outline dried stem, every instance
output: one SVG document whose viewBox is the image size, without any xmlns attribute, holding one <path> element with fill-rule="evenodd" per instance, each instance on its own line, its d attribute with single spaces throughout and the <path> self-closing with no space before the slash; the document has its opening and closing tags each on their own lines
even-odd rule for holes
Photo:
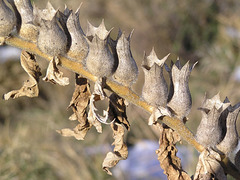
<svg viewBox="0 0 240 180">
<path fill-rule="evenodd" d="M 111 90 L 131 103 L 144 109 L 150 113 L 152 113 L 153 109 L 153 107 L 148 104 L 144 101 L 135 93 L 130 89 L 128 87 L 122 86 L 117 83 L 110 80 L 107 80 L 106 85 L 107 83 L 107 88 Z M 165 116 L 162 120 L 162 123 L 164 123 L 176 131 L 180 136 L 197 150 L 200 152 L 202 152 L 204 148 L 195 139 L 192 133 L 179 119 Z M 23 49 L 37 55 L 42 57 L 50 61 L 53 58 L 42 52 L 38 49 L 37 45 L 31 42 L 26 41 L 18 37 L 12 37 L 5 40 L 5 43 L 11 46 L 17 47 L 18 48 Z M 78 59 L 79 62 L 77 62 L 73 61 L 66 57 L 59 57 L 60 61 L 60 65 L 68 69 L 73 72 L 80 74 L 91 80 L 95 82 L 98 78 L 87 71 L 86 71 L 81 63 L 82 59 Z M 231 174 L 235 177 L 240 177 L 240 172 L 234 171 L 234 174 L 232 171 Z M 226 166 L 227 168 L 227 164 L 225 164 Z"/>
</svg>

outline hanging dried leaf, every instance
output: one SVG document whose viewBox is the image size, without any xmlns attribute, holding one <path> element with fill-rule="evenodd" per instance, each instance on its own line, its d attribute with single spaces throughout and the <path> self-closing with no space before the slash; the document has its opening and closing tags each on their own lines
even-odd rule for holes
<svg viewBox="0 0 240 180">
<path fill-rule="evenodd" d="M 189 180 L 191 179 L 187 173 L 183 170 L 181 164 L 181 160 L 176 155 L 177 151 L 176 144 L 180 140 L 180 136 L 173 130 L 172 129 L 162 125 L 158 123 L 156 124 L 160 131 L 159 145 L 159 149 L 156 152 L 157 156 L 158 154 L 158 159 L 160 163 L 160 165 L 169 180 Z"/>
<path fill-rule="evenodd" d="M 4 94 L 3 99 L 6 100 L 12 98 L 14 99 L 22 96 L 33 97 L 37 97 L 39 93 L 38 84 L 39 78 L 41 75 L 41 70 L 38 64 L 34 55 L 26 51 L 22 51 L 20 61 L 23 68 L 27 73 L 29 75 L 30 79 L 25 81 L 23 84 L 23 85 L 19 90 L 15 90 L 11 91 L 6 94 Z"/>
<path fill-rule="evenodd" d="M 220 180 L 227 180 L 227 178 L 224 172 L 224 170 L 220 164 L 221 160 L 221 158 L 220 154 L 209 148 L 210 149 L 206 149 L 200 154 L 199 158 L 199 161 L 196 168 L 196 172 L 194 176 L 194 180 L 202 179 L 211 180 L 219 179 Z"/>
<path fill-rule="evenodd" d="M 102 164 L 102 168 L 108 173 L 106 174 L 112 175 L 111 171 L 108 169 L 114 167 L 120 160 L 124 160 L 127 159 L 128 155 L 128 150 L 126 144 L 125 144 L 123 139 L 124 137 L 124 127 L 120 124 L 114 121 L 111 125 L 112 131 L 113 129 L 113 133 L 114 143 L 111 145 L 115 145 L 113 152 L 109 152 L 106 156 Z"/>
<path fill-rule="evenodd" d="M 76 74 L 76 79 L 75 90 L 73 94 L 72 99 L 68 107 L 69 108 L 71 107 L 74 113 L 74 114 L 69 117 L 70 120 L 78 120 L 79 123 L 73 130 L 69 129 L 64 129 L 57 131 L 59 133 L 64 136 L 70 137 L 71 136 L 72 136 L 79 140 L 84 140 L 84 138 L 86 134 L 91 127 L 92 126 L 91 123 L 88 122 L 87 116 L 87 112 L 86 110 L 88 106 L 90 97 L 91 95 L 90 91 L 90 87 L 87 79 L 79 76 L 80 75 Z"/>
<path fill-rule="evenodd" d="M 96 129 L 98 133 L 102 133 L 102 128 L 101 124 L 94 115 L 93 112 L 92 107 L 90 106 L 88 114 L 88 119 L 89 123 L 91 123 Z"/>
<path fill-rule="evenodd" d="M 83 126 L 82 124 L 79 124 L 72 130 L 68 128 L 63 129 L 61 130 L 57 130 L 57 132 L 63 136 L 68 137 L 74 137 L 78 140 L 84 140 L 84 139 L 86 135 L 86 134 L 91 127 L 91 125 L 89 124 L 87 124 Z"/>
<path fill-rule="evenodd" d="M 69 78 L 65 77 L 63 77 L 63 73 L 57 68 L 57 66 L 59 63 L 59 59 L 56 57 L 54 57 L 50 62 L 48 67 L 46 75 L 43 79 L 44 81 L 54 83 L 52 84 L 56 84 L 56 83 L 62 86 L 65 86 L 69 84 Z"/>
<path fill-rule="evenodd" d="M 126 111 L 126 106 L 123 98 L 114 93 L 113 92 L 109 98 L 110 99 L 109 106 L 108 115 L 109 113 L 109 118 L 111 121 L 115 121 L 114 120 L 119 123 L 124 125 L 127 130 L 130 130 L 130 126 L 129 122 L 127 118 Z"/>
<path fill-rule="evenodd" d="M 94 90 L 91 96 L 90 101 L 90 110 L 91 112 L 89 116 L 91 117 L 93 121 L 97 120 L 102 123 L 105 124 L 110 124 L 113 122 L 111 121 L 110 123 L 106 121 L 110 118 L 109 117 L 108 111 L 104 110 L 103 111 L 103 116 L 102 116 L 97 113 L 98 109 L 96 108 L 95 103 L 96 101 L 103 100 L 109 98 L 106 95 L 106 94 L 103 89 L 105 85 L 105 80 L 107 79 L 101 78 L 96 81 L 94 86 Z"/>
</svg>

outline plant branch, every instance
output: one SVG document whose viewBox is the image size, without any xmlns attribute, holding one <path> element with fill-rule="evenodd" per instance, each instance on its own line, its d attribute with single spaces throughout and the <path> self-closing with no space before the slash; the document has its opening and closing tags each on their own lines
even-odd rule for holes
<svg viewBox="0 0 240 180">
<path fill-rule="evenodd" d="M 107 79 L 106 83 L 109 89 L 125 99 L 129 102 L 144 109 L 150 113 L 152 113 L 154 108 L 141 99 L 140 97 L 129 88 L 125 86 L 123 86 L 109 79 Z M 178 119 L 173 117 L 168 117 L 166 116 L 162 118 L 162 123 L 164 123 L 170 127 L 177 132 L 180 136 L 197 150 L 197 151 L 202 152 L 204 148 L 203 146 L 198 143 L 195 139 L 193 134 L 192 133 L 185 125 L 182 121 Z M 68 57 L 59 57 L 61 66 L 68 69 L 73 72 L 80 74 L 90 80 L 95 82 L 98 79 L 86 70 L 84 68 L 82 63 L 81 63 L 83 59 L 76 59 L 73 61 L 74 58 Z M 42 57 L 50 61 L 53 57 L 49 56 L 38 49 L 37 45 L 31 42 L 26 41 L 18 37 L 10 37 L 5 40 L 5 44 L 12 46 L 25 50 Z M 240 177 L 240 173 L 233 171 L 236 173 L 230 173 L 235 175 L 234 177 L 238 176 L 239 177 Z"/>
</svg>

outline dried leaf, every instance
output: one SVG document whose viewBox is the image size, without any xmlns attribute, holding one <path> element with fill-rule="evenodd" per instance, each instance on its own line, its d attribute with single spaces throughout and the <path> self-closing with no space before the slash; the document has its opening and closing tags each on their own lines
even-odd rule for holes
<svg viewBox="0 0 240 180">
<path fill-rule="evenodd" d="M 94 115 L 93 112 L 94 111 L 90 108 L 92 108 L 91 105 L 88 113 L 88 120 L 96 129 L 98 133 L 102 133 L 102 128 L 101 124 Z"/>
<path fill-rule="evenodd" d="M 156 152 L 157 156 L 158 154 L 158 159 L 160 163 L 160 165 L 169 180 L 189 180 L 191 179 L 187 173 L 182 169 L 181 162 L 180 158 L 176 157 L 177 150 L 176 146 L 175 146 L 178 141 L 180 141 L 180 136 L 173 130 L 161 124 L 158 123 L 156 124 L 160 131 L 159 145 L 159 149 Z"/>
<path fill-rule="evenodd" d="M 63 77 L 63 73 L 57 68 L 57 66 L 59 63 L 59 59 L 56 57 L 54 57 L 50 62 L 48 67 L 46 75 L 43 79 L 44 81 L 54 83 L 52 84 L 56 84 L 56 83 L 62 86 L 65 86 L 69 84 L 69 78 L 65 77 Z"/>
<path fill-rule="evenodd" d="M 88 122 L 87 116 L 87 112 L 86 110 L 88 106 L 90 97 L 91 95 L 90 91 L 90 87 L 87 79 L 79 76 L 80 75 L 76 74 L 76 79 L 75 90 L 73 94 L 72 99 L 68 107 L 69 108 L 71 107 L 74 113 L 74 114 L 69 117 L 70 120 L 78 120 L 79 124 L 72 130 L 67 128 L 67 129 L 58 130 L 57 132 L 61 134 L 63 136 L 69 137 L 73 136 L 74 137 L 78 140 L 84 140 L 84 138 L 89 129 L 91 128 L 92 124 Z"/>
<path fill-rule="evenodd" d="M 127 130 L 130 130 L 130 126 L 129 122 L 127 118 L 126 111 L 126 107 L 124 99 L 117 95 L 118 94 L 112 93 L 110 97 L 108 98 L 110 99 L 109 104 L 109 111 L 108 109 L 109 118 L 111 121 L 115 121 L 114 120 L 119 123 L 124 125 Z"/>
<path fill-rule="evenodd" d="M 80 123 L 88 121 L 87 120 L 87 114 L 86 109 L 89 103 L 90 95 L 91 97 L 90 88 L 88 82 L 89 81 L 85 78 L 81 77 L 77 74 L 76 75 L 76 81 L 75 90 L 73 94 L 72 99 L 68 107 L 68 108 L 72 107 L 72 109 L 77 119 Z"/>
<path fill-rule="evenodd" d="M 79 124 L 72 130 L 68 128 L 63 129 L 61 130 L 57 130 L 57 132 L 63 136 L 68 137 L 74 137 L 78 140 L 84 140 L 85 137 L 88 131 L 91 127 L 89 124 L 83 125 L 81 124 Z"/>
<path fill-rule="evenodd" d="M 97 112 L 97 108 L 95 106 L 95 102 L 101 100 L 103 100 L 107 98 L 106 94 L 103 90 L 103 89 L 105 85 L 105 79 L 103 78 L 101 78 L 97 80 L 94 86 L 94 91 L 91 96 L 90 101 L 90 111 L 91 111 L 89 115 L 92 121 L 95 122 L 95 120 L 97 120 L 102 123 L 105 124 L 111 124 L 112 122 L 113 121 L 109 122 L 111 123 L 107 122 L 109 116 L 108 111 L 104 110 L 103 112 L 103 116 L 99 115 Z"/>
<path fill-rule="evenodd" d="M 120 160 L 124 160 L 127 159 L 128 155 L 128 150 L 123 138 L 124 138 L 124 127 L 120 124 L 114 121 L 111 125 L 113 131 L 113 135 L 114 141 L 113 145 L 115 145 L 113 152 L 109 152 L 106 156 L 102 164 L 102 168 L 108 173 L 106 174 L 112 175 L 111 171 L 108 169 L 114 167 Z"/>
<path fill-rule="evenodd" d="M 39 93 L 38 84 L 39 78 L 41 75 L 41 70 L 38 64 L 34 55 L 26 51 L 22 51 L 21 55 L 21 59 L 20 61 L 23 68 L 27 73 L 29 75 L 30 79 L 25 81 L 23 84 L 23 85 L 19 90 L 15 90 L 11 91 L 6 94 L 4 94 L 3 98 L 6 100 L 13 98 L 14 99 L 22 96 L 33 97 L 37 97 Z"/>
<path fill-rule="evenodd" d="M 217 179 L 222 180 L 227 180 L 227 178 L 224 172 L 224 170 L 220 164 L 221 160 L 221 158 L 220 154 L 219 154 L 210 148 L 206 149 L 201 153 L 199 157 L 199 161 L 196 168 L 196 172 L 194 176 L 194 180 L 204 179 L 207 180 L 213 180 Z"/>
</svg>

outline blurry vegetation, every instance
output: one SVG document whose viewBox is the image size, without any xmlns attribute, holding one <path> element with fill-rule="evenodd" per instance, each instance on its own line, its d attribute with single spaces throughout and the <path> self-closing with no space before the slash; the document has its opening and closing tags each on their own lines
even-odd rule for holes
<svg viewBox="0 0 240 180">
<path fill-rule="evenodd" d="M 86 19 L 97 26 L 103 17 L 108 29 L 114 27 L 113 36 L 116 36 L 119 27 L 128 34 L 133 29 L 135 29 L 131 43 L 133 55 L 138 64 L 141 64 L 144 50 L 148 55 L 153 45 L 159 58 L 171 53 L 170 59 L 175 61 L 178 56 L 183 60 L 200 61 L 190 77 L 190 88 L 193 98 L 193 106 L 187 125 L 194 133 L 200 119 L 200 113 L 196 110 L 201 104 L 206 91 L 210 97 L 220 91 L 222 101 L 227 95 L 232 103 L 240 101 L 239 83 L 234 77 L 237 68 L 240 64 L 240 56 L 239 52 L 240 44 L 240 17 L 239 12 L 240 4 L 238 0 L 221 1 L 207 0 L 200 1 L 188 0 L 177 1 L 171 0 L 166 1 L 160 0 L 88 0 L 81 6 L 80 21 L 86 31 Z M 40 94 L 38 98 L 22 98 L 6 101 L 0 100 L 0 180 L 17 179 L 31 180 L 38 179 L 115 179 L 101 171 L 101 163 L 107 151 L 103 149 L 90 154 L 86 148 L 95 148 L 105 143 L 108 149 L 112 141 L 110 127 L 104 125 L 103 134 L 97 134 L 93 128 L 87 135 L 85 141 L 78 141 L 73 138 L 63 138 L 54 130 L 76 125 L 67 120 L 72 111 L 65 111 L 74 89 L 74 75 L 67 70 L 63 73 L 72 79 L 71 85 L 64 87 L 40 82 Z M 131 130 L 126 137 L 128 145 L 133 145 L 134 143 L 143 139 L 150 139 L 157 140 L 158 134 L 147 125 L 148 114 L 136 107 L 130 106 L 127 111 L 131 126 Z M 19 87 L 28 75 L 22 70 L 18 61 L 11 60 L 0 64 L 0 95 Z M 65 3 L 75 10 L 81 1 L 72 1 L 56 0 L 52 2 L 55 7 L 63 9 Z M 143 82 L 141 68 L 139 68 L 141 73 L 135 86 L 136 92 L 140 93 Z M 43 60 L 39 61 L 43 74 L 48 63 Z M 39 1 L 35 0 L 36 4 L 43 8 L 46 4 L 46 0 Z M 240 129 L 238 119 L 238 131 Z M 196 170 L 192 169 L 188 170 L 192 172 Z"/>
</svg>

